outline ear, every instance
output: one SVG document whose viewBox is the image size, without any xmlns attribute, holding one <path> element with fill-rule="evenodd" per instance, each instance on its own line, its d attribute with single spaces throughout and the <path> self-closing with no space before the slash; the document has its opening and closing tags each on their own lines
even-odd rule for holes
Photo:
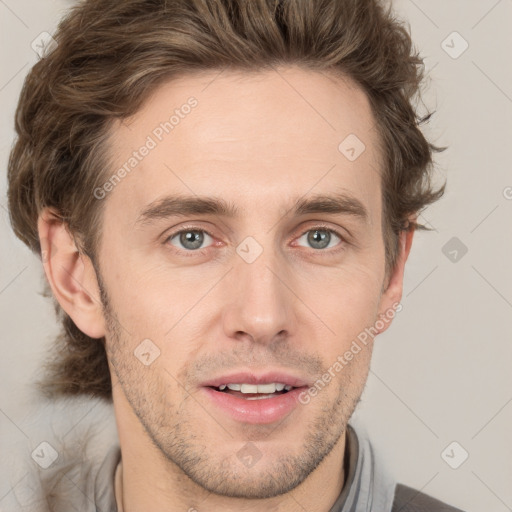
<svg viewBox="0 0 512 512">
<path fill-rule="evenodd" d="M 400 311 L 402 307 L 400 301 L 402 297 L 403 287 L 403 280 L 406 261 L 409 255 L 415 230 L 412 227 L 410 230 L 401 232 L 399 236 L 399 253 L 394 267 L 391 271 L 385 290 L 383 291 L 379 305 L 379 316 L 380 322 L 376 321 L 376 327 L 379 334 L 385 331 L 391 324 L 396 312 Z"/>
<path fill-rule="evenodd" d="M 41 247 L 42 261 L 46 277 L 54 295 L 60 305 L 82 332 L 92 338 L 100 338 L 105 336 L 106 331 L 96 274 L 90 258 L 83 254 L 78 250 L 74 239 L 65 223 L 53 209 L 45 208 L 38 217 L 38 230 Z"/>
</svg>

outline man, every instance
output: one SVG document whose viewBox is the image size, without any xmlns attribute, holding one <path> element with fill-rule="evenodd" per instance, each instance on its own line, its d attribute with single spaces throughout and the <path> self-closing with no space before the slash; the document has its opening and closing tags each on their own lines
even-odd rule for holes
<svg viewBox="0 0 512 512">
<path fill-rule="evenodd" d="M 411 103 L 421 82 L 421 62 L 404 27 L 377 0 L 154 0 L 91 0 L 74 7 L 54 36 L 57 46 L 31 70 L 23 90 L 16 118 L 18 138 L 9 163 L 9 203 L 14 232 L 42 257 L 45 274 L 63 321 L 58 360 L 52 361 L 43 388 L 52 395 L 92 395 L 113 401 L 119 441 L 106 455 L 98 473 L 87 476 L 97 489 L 90 510 L 145 511 L 392 511 L 456 509 L 394 481 L 374 453 L 369 441 L 349 424 L 367 379 L 375 336 L 387 329 L 400 306 L 403 276 L 419 211 L 443 195 L 428 184 L 434 147 L 424 139 Z"/>
</svg>

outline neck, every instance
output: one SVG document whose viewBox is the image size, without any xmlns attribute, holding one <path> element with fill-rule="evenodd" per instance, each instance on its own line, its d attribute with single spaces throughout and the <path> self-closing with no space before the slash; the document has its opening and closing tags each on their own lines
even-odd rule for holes
<svg viewBox="0 0 512 512">
<path fill-rule="evenodd" d="M 150 510 L 171 512 L 180 511 L 198 512 L 205 509 L 211 512 L 264 512 L 272 511 L 279 512 L 295 512 L 307 510 L 309 512 L 329 512 L 345 485 L 346 477 L 343 461 L 346 447 L 346 433 L 344 433 L 335 447 L 316 469 L 305 481 L 289 493 L 268 499 L 244 499 L 228 497 L 211 493 L 190 480 L 179 468 L 168 460 L 162 461 L 160 457 L 149 457 L 127 446 L 121 447 L 123 459 L 116 475 L 116 500 L 119 512 L 134 512 L 142 510 Z M 145 454 L 152 453 L 146 450 Z"/>
</svg>

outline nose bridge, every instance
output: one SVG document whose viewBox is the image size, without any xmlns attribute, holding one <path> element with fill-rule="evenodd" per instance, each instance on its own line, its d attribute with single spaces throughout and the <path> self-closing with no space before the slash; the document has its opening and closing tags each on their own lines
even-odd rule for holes
<svg viewBox="0 0 512 512">
<path fill-rule="evenodd" d="M 224 316 L 225 327 L 227 334 L 232 336 L 238 333 L 243 332 L 251 336 L 255 341 L 270 340 L 283 331 L 290 333 L 293 327 L 293 296 L 284 283 L 287 281 L 285 263 L 271 241 L 270 235 L 263 244 L 252 237 L 248 237 L 239 244 L 233 270 L 230 277 L 231 281 L 230 285 L 232 296 L 228 302 L 230 306 Z"/>
</svg>

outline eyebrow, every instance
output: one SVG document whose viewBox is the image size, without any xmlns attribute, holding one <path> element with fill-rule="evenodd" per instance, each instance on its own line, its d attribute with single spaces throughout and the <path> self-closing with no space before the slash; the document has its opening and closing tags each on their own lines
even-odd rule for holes
<svg viewBox="0 0 512 512">
<path fill-rule="evenodd" d="M 221 198 L 201 196 L 170 195 L 152 202 L 141 211 L 135 223 L 136 226 L 140 226 L 150 224 L 158 220 L 176 216 L 201 215 L 213 215 L 221 217 L 232 218 L 238 217 L 242 211 L 236 205 Z M 359 199 L 344 193 L 335 194 L 319 194 L 305 198 L 301 197 L 295 200 L 294 204 L 287 212 L 293 211 L 293 216 L 300 216 L 308 214 L 340 214 L 352 216 L 365 223 L 369 221 L 369 214 L 367 209 Z"/>
</svg>

